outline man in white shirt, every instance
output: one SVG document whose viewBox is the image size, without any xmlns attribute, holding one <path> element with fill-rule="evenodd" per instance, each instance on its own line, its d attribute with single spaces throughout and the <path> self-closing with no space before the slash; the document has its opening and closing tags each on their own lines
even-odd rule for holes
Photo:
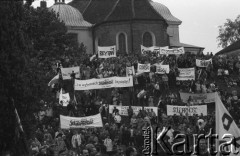
<svg viewBox="0 0 240 156">
<path fill-rule="evenodd" d="M 112 139 L 111 141 L 109 134 L 105 140 L 104 139 L 104 144 L 106 148 L 106 150 L 108 154 L 108 155 L 112 155 L 111 154 L 113 150 L 113 144 Z"/>
</svg>

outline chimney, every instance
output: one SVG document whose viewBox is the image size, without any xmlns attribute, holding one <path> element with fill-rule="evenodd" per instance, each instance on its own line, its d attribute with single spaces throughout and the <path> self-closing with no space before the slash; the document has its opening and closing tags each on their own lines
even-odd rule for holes
<svg viewBox="0 0 240 156">
<path fill-rule="evenodd" d="M 41 9 L 42 8 L 46 8 L 47 6 L 47 2 L 45 1 L 41 1 L 40 4 Z"/>
</svg>

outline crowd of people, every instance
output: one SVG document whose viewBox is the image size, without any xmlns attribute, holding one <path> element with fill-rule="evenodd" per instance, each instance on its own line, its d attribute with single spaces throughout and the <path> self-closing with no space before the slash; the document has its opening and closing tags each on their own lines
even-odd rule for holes
<svg viewBox="0 0 240 156">
<path fill-rule="evenodd" d="M 68 65 L 63 62 L 58 64 L 55 72 L 61 72 L 60 67 L 80 66 L 80 80 L 85 80 L 93 78 L 105 78 L 115 76 L 126 77 L 126 67 L 133 66 L 136 72 L 139 63 L 145 64 L 150 62 L 151 68 L 150 72 L 133 75 L 133 87 L 125 88 L 115 88 L 95 90 L 76 91 L 72 88 L 75 77 L 73 72 L 71 82 L 61 81 L 53 86 L 53 92 L 57 93 L 63 88 L 67 92 L 71 92 L 71 100 L 66 108 L 62 106 L 57 102 L 47 104 L 46 110 L 52 109 L 52 113 L 44 116 L 38 124 L 38 128 L 29 141 L 29 145 L 32 155 L 57 156 L 73 155 L 78 156 L 129 156 L 142 155 L 143 144 L 144 142 L 142 128 L 150 126 L 157 127 L 159 132 L 165 127 L 171 127 L 172 131 L 168 133 L 167 142 L 170 144 L 174 143 L 174 137 L 177 133 L 186 134 L 194 134 L 207 133 L 210 128 L 215 128 L 215 108 L 214 104 L 207 104 L 208 109 L 207 116 L 195 114 L 191 116 L 181 114 L 170 116 L 167 115 L 166 105 L 190 106 L 193 105 L 207 105 L 204 102 L 198 103 L 190 98 L 187 103 L 184 103 L 179 96 L 179 92 L 197 93 L 205 93 L 218 92 L 225 106 L 233 117 L 238 125 L 240 124 L 236 119 L 240 119 L 239 99 L 236 91 L 232 92 L 228 92 L 223 86 L 227 88 L 240 86 L 240 81 L 239 77 L 240 69 L 240 59 L 227 56 L 214 56 L 211 54 L 203 55 L 185 54 L 179 56 L 175 55 L 165 55 L 158 57 L 152 56 L 130 55 L 122 55 L 114 58 L 102 59 L 95 57 L 85 56 L 81 64 Z M 67 130 L 59 128 L 59 114 L 68 116 L 81 117 L 98 114 L 101 113 L 102 119 L 104 126 L 100 128 L 73 129 Z M 195 68 L 195 80 L 178 81 L 176 78 L 179 74 L 178 68 Z M 122 116 L 116 106 L 113 111 L 109 113 L 109 105 L 120 106 L 130 106 L 127 111 L 129 116 Z M 169 65 L 170 69 L 170 73 L 156 74 L 156 64 Z M 203 68 L 196 66 L 196 59 L 205 60 L 212 59 L 212 63 Z M 158 107 L 158 113 L 144 110 L 144 107 Z M 138 113 L 134 112 L 131 106 L 141 106 L 142 108 Z M 158 152 L 162 151 L 158 148 Z"/>
</svg>

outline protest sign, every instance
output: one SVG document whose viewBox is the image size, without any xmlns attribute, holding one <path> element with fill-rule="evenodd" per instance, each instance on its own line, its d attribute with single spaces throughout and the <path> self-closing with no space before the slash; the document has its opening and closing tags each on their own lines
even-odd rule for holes
<svg viewBox="0 0 240 156">
<path fill-rule="evenodd" d="M 101 58 L 107 58 L 116 57 L 116 46 L 101 47 L 98 46 L 98 57 Z"/>
<path fill-rule="evenodd" d="M 146 47 L 142 45 L 141 46 L 141 54 L 144 55 L 148 55 L 158 57 L 160 56 L 160 48 L 164 49 L 168 49 L 169 47 L 168 46 L 164 47 L 153 46 L 151 47 Z"/>
<path fill-rule="evenodd" d="M 195 80 L 195 69 L 193 68 L 178 68 L 179 72 L 179 77 L 177 77 L 177 80 L 182 81 L 191 80 Z"/>
<path fill-rule="evenodd" d="M 192 116 L 195 114 L 201 115 L 202 113 L 205 116 L 207 116 L 207 105 L 190 106 L 179 106 L 171 105 L 167 105 L 167 115 L 170 116 L 174 115 L 174 114 L 179 116 L 181 113 L 184 117 L 185 115 Z"/>
<path fill-rule="evenodd" d="M 168 74 L 170 70 L 169 67 L 169 65 L 156 65 L 156 73 L 159 74 L 163 74 L 167 73 Z"/>
<path fill-rule="evenodd" d="M 135 70 L 133 66 L 129 67 L 126 67 L 126 75 L 127 77 L 135 75 Z"/>
<path fill-rule="evenodd" d="M 127 111 L 129 108 L 129 106 L 119 106 L 109 105 L 109 112 L 111 115 L 115 106 L 119 111 L 119 114 L 124 116 L 128 116 L 128 111 Z M 146 112 L 150 111 L 150 113 L 152 108 L 157 117 L 158 113 L 158 111 L 157 107 L 144 107 L 144 110 L 148 111 Z M 140 112 L 138 111 L 143 109 L 142 108 L 141 106 L 131 106 L 135 115 L 136 115 Z"/>
<path fill-rule="evenodd" d="M 77 67 L 63 68 L 61 68 L 61 71 L 63 80 L 70 79 L 71 79 L 71 75 L 73 71 L 75 74 L 75 78 L 80 78 L 80 69 L 78 65 Z"/>
<path fill-rule="evenodd" d="M 102 119 L 100 113 L 99 114 L 91 116 L 83 117 L 72 117 L 60 115 L 60 124 L 62 129 L 66 129 L 83 128 L 88 128 L 103 127 Z"/>
<path fill-rule="evenodd" d="M 206 67 L 210 64 L 212 64 L 212 59 L 206 60 L 202 60 L 196 59 L 196 66 L 201 67 Z"/>
<path fill-rule="evenodd" d="M 150 69 L 151 65 L 149 64 L 142 64 L 138 63 L 138 73 L 150 72 Z"/>
<path fill-rule="evenodd" d="M 185 52 L 183 47 L 172 49 L 166 49 L 165 47 L 163 48 L 160 47 L 160 54 L 165 55 L 178 55 L 186 53 Z"/>
<path fill-rule="evenodd" d="M 62 93 L 62 88 L 59 95 L 59 104 L 63 104 L 61 105 L 66 106 L 69 104 L 70 101 L 70 98 L 69 93 Z"/>
<path fill-rule="evenodd" d="M 215 102 L 215 96 L 214 98 L 215 93 L 202 93 L 198 94 L 190 93 L 184 93 L 180 92 L 180 96 L 183 102 L 186 103 L 187 103 L 190 96 L 191 96 L 191 98 L 195 103 L 199 103 L 203 101 L 205 102 L 203 103 L 210 103 Z"/>
<path fill-rule="evenodd" d="M 115 88 L 128 87 L 132 87 L 133 85 L 133 77 L 131 76 L 129 77 L 113 77 L 98 79 L 80 80 L 76 80 L 75 78 L 75 90 L 86 90 L 99 89 L 110 88 L 117 87 Z"/>
</svg>

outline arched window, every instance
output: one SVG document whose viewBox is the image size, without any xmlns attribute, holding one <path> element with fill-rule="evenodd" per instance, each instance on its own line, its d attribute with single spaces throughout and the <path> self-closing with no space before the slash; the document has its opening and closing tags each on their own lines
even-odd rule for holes
<svg viewBox="0 0 240 156">
<path fill-rule="evenodd" d="M 124 33 L 120 33 L 118 36 L 118 49 L 120 53 L 126 53 L 127 52 L 126 41 L 126 35 Z"/>
<path fill-rule="evenodd" d="M 154 46 L 153 45 L 153 39 L 152 35 L 148 32 L 145 32 L 143 35 L 143 46 L 148 47 Z"/>
</svg>

